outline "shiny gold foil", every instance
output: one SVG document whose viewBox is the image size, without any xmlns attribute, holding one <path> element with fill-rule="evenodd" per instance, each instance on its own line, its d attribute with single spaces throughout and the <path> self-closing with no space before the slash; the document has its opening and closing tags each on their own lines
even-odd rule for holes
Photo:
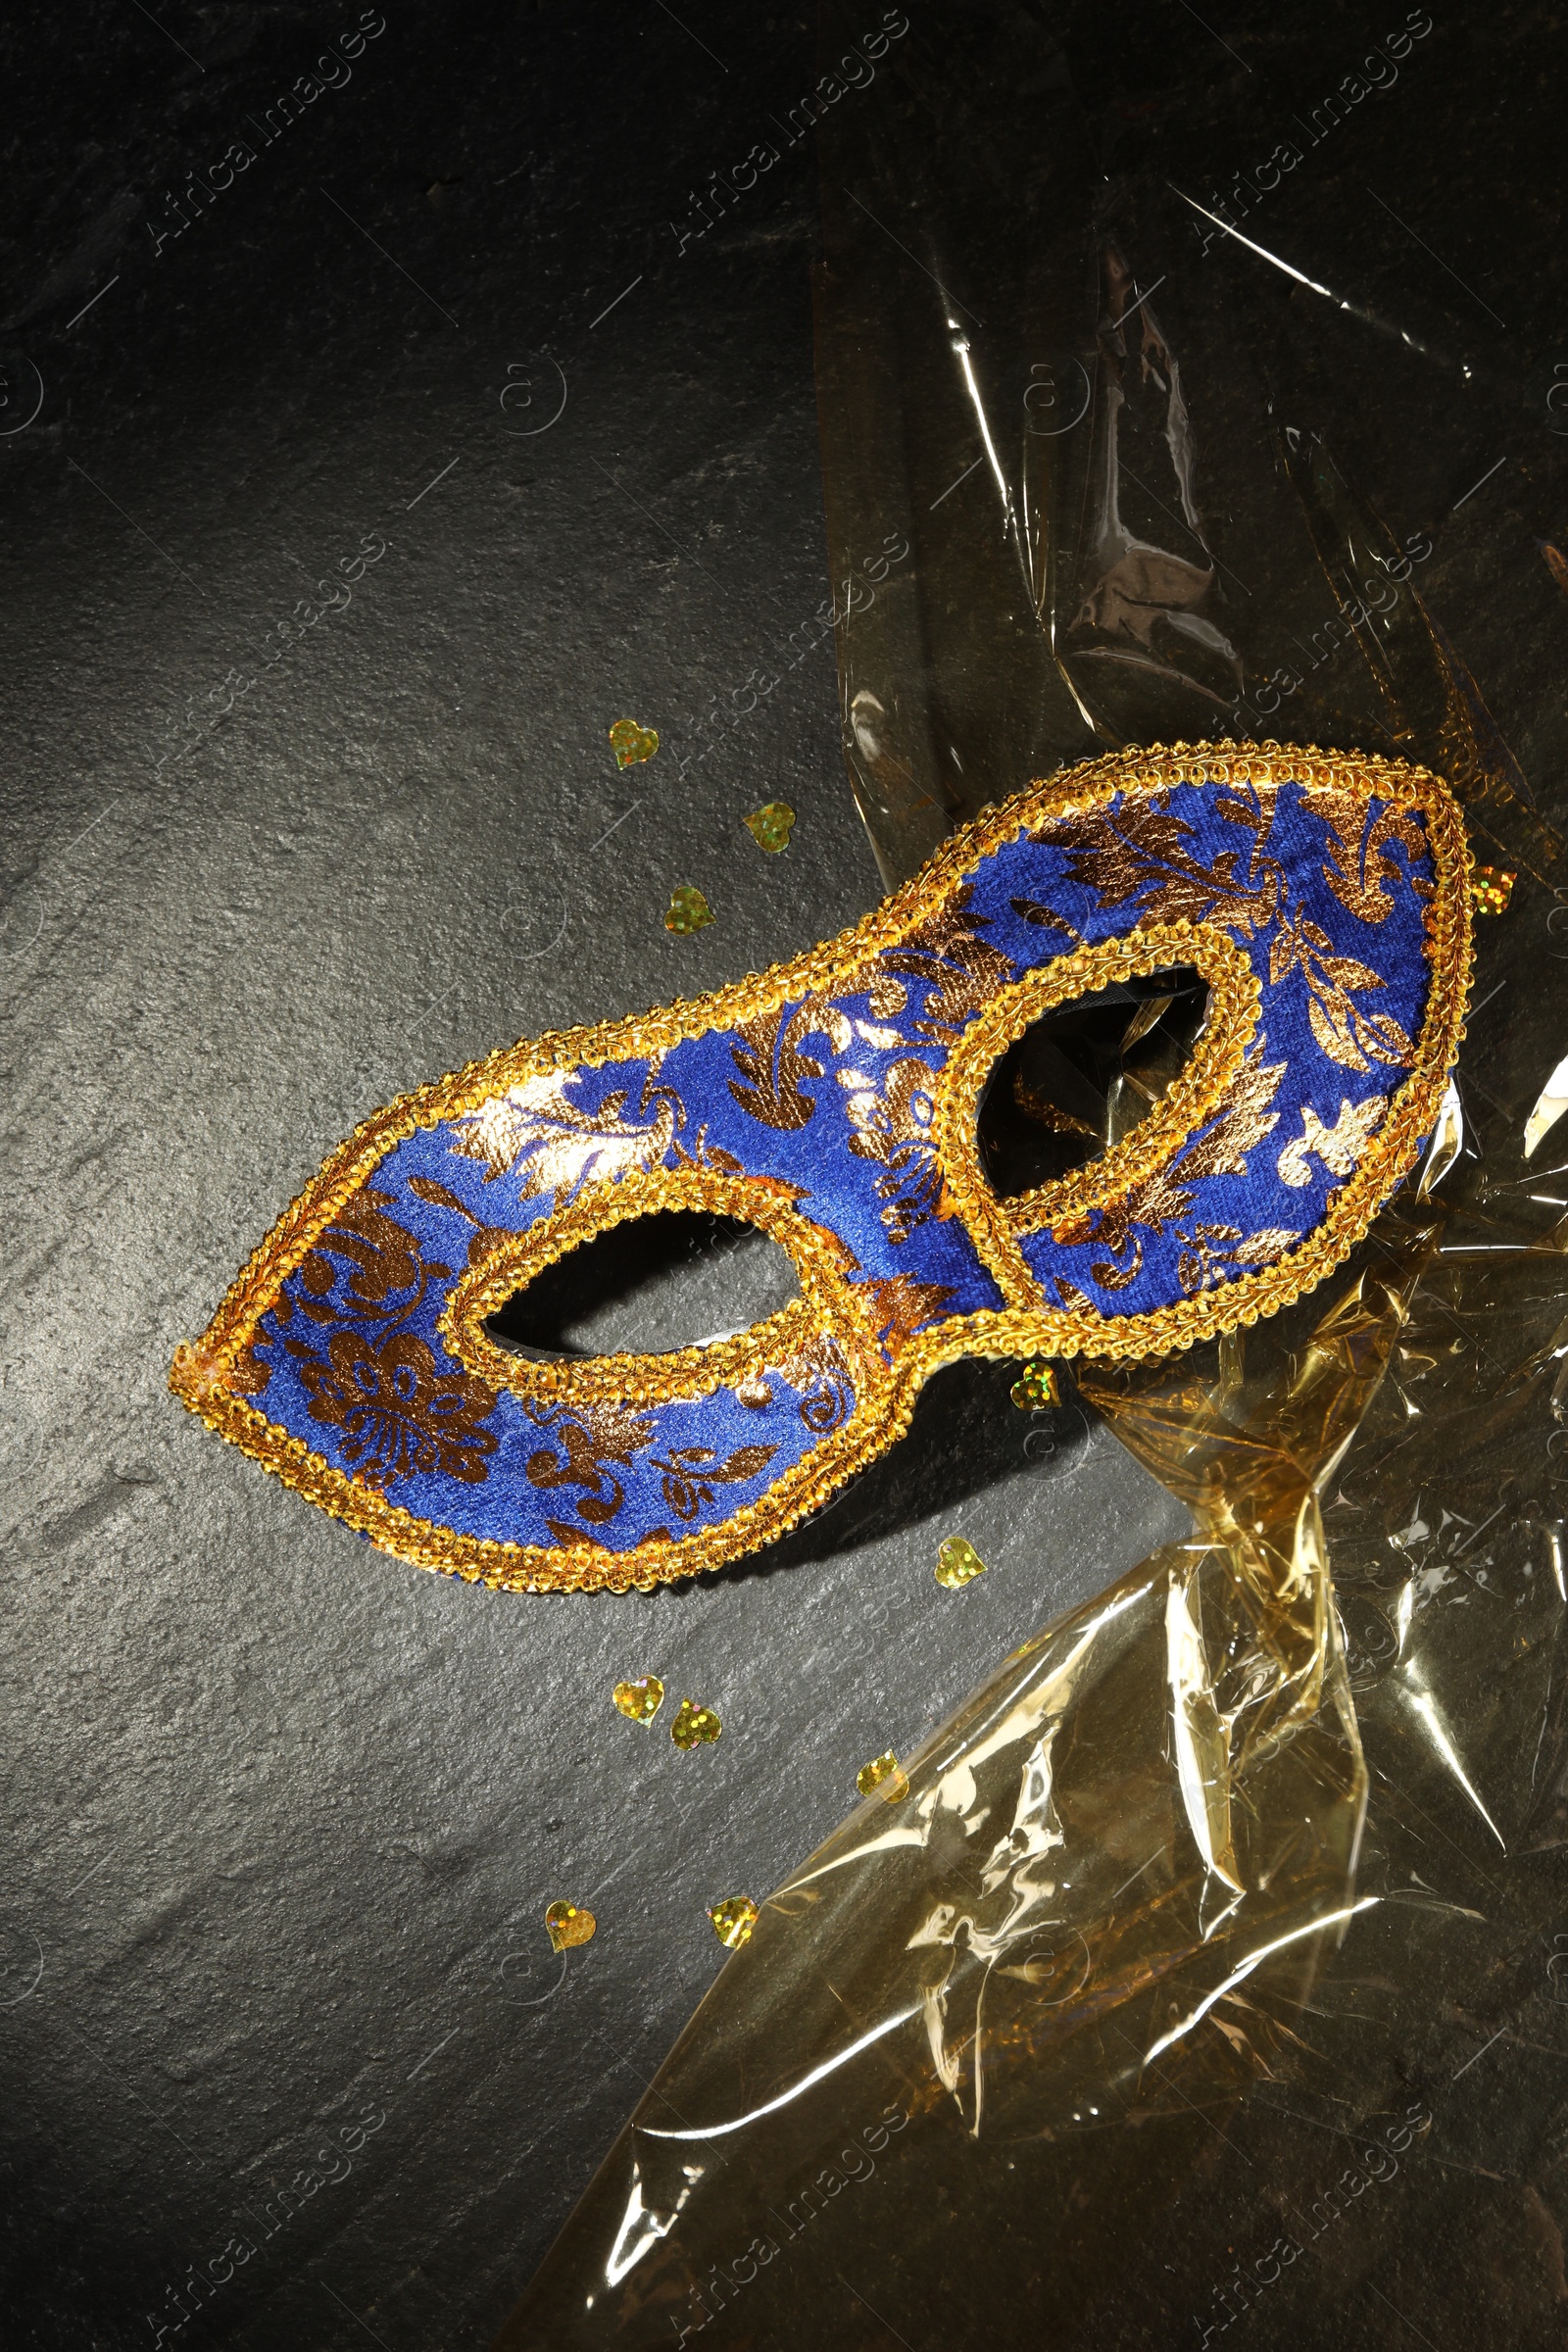
<svg viewBox="0 0 1568 2352">
<path fill-rule="evenodd" d="M 1568 2069 L 1568 2021 L 1554 2005 L 1550 1933 L 1568 1919 L 1548 1867 L 1568 1825 L 1562 1712 L 1564 1609 L 1563 1335 L 1568 1329 L 1568 1218 L 1520 1182 L 1522 1117 L 1457 1106 L 1437 1133 L 1425 1169 L 1337 1280 L 1275 1322 L 1161 1366 L 1083 1373 L 1083 1396 L 1192 1510 L 1193 1531 L 1030 1640 L 907 1763 L 908 1798 L 875 1822 L 857 1812 L 770 1897 L 588 2192 L 503 2341 L 642 2346 L 744 2305 L 753 2343 L 874 2342 L 839 2274 L 912 2344 L 926 2300 L 983 2284 L 1008 2249 L 1002 2343 L 1065 2341 L 1093 2309 L 1108 2345 L 1130 2257 L 1188 2187 L 1216 2205 L 1237 2254 L 1283 2275 L 1325 2228 L 1321 2183 L 1350 2180 L 1357 2200 L 1446 2133 L 1453 2163 L 1475 2122 L 1456 2072 L 1513 2023 Z M 1139 2341 L 1195 2344 L 1250 2305 L 1226 2264 Z M 800 2195 L 864 2128 L 893 2132 L 874 2160 L 887 2188 Z M 1407 2194 L 1439 2199 L 1446 2174 L 1425 2161 Z M 736 2260 L 758 2235 L 774 2250 L 750 2273 Z M 1151 2261 L 1137 2312 L 1165 2290 Z M 951 2211 L 962 2230 L 906 2227 Z"/>
</svg>

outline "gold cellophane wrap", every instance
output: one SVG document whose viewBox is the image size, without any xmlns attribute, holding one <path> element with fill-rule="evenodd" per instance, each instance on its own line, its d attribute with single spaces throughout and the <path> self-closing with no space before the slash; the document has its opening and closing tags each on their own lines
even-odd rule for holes
<svg viewBox="0 0 1568 2352">
<path fill-rule="evenodd" d="M 1106 743 L 1234 731 L 1215 679 L 1234 652 L 1250 696 L 1329 582 L 1384 569 L 1398 594 L 1277 711 L 1280 739 L 1399 750 L 1444 771 L 1467 805 L 1477 855 L 1519 873 L 1510 911 L 1479 925 L 1471 1034 L 1427 1155 L 1346 1268 L 1275 1322 L 1158 1365 L 1080 1372 L 1080 1396 L 1192 1513 L 1192 1531 L 1019 1648 L 911 1758 L 903 1798 L 874 1794 L 768 1899 L 648 2089 L 502 2338 L 505 2346 L 1560 2346 L 1568 2327 L 1567 1533 L 1568 1123 L 1526 1145 L 1526 1123 L 1568 1046 L 1564 841 L 1541 773 L 1527 784 L 1455 636 L 1466 554 L 1418 563 L 1331 439 L 1372 381 L 1329 365 L 1379 321 L 1325 319 L 1319 368 L 1300 361 L 1298 322 L 1242 303 L 1206 254 L 1187 351 L 1152 298 L 1142 354 L 1110 322 L 1173 261 L 1173 226 L 1105 178 L 1037 37 L 1001 7 L 967 10 L 961 62 L 933 27 L 821 127 L 827 260 L 818 286 L 819 368 L 847 754 L 885 877 L 896 880 L 980 802 Z M 1164 402 L 1146 452 L 1190 568 L 1209 568 L 1193 449 L 1229 496 L 1228 555 L 1250 601 L 1145 564 L 1145 589 L 1211 629 L 1117 638 L 1114 440 L 1135 395 Z M 1076 365 L 1089 394 L 1077 436 L 976 433 L 991 386 L 1040 358 L 1058 390 Z M 966 109 L 1008 62 L 1023 61 L 981 162 Z M 972 530 L 942 487 L 978 451 L 991 523 Z M 845 590 L 864 553 L 904 537 L 909 549 L 856 605 Z M 1546 692 L 1526 648 L 1513 703 Z M 987 239 L 1010 209 L 1049 227 Z M 1225 372 L 1244 338 L 1259 366 Z"/>
<path fill-rule="evenodd" d="M 1560 2342 L 1562 2276 L 1550 2204 L 1563 2193 L 1562 2087 L 1568 2081 L 1568 1907 L 1564 1901 L 1562 1365 L 1568 1361 L 1568 1218 L 1519 1157 L 1523 1114 L 1464 1120 L 1456 1099 L 1432 1152 L 1428 1192 L 1389 1211 L 1345 1277 L 1278 1322 L 1166 1367 L 1083 1384 L 1124 1443 L 1192 1506 L 1195 1531 L 1026 1643 L 908 1763 L 906 1799 L 869 1798 L 763 1907 L 752 1940 L 729 1959 L 538 2278 L 506 2342 L 649 2347 L 698 2332 L 752 2346 L 936 2341 L 1018 2344 L 1205 2342 L 1249 2313 L 1261 2342 L 1333 2343 L 1370 2275 L 1419 2324 L 1445 2258 L 1492 2280 L 1514 2347 Z"/>
</svg>

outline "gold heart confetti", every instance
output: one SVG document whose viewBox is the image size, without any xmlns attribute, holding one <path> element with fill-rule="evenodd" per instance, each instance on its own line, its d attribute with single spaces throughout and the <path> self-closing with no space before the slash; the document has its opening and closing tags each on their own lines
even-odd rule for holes
<svg viewBox="0 0 1568 2352">
<path fill-rule="evenodd" d="M 622 718 L 610 727 L 607 734 L 620 768 L 650 760 L 658 750 L 660 738 L 656 730 L 644 727 L 631 718 Z"/>
<path fill-rule="evenodd" d="M 941 1545 L 935 1572 L 936 1582 L 948 1589 L 959 1589 L 986 1572 L 987 1565 L 964 1538 L 951 1538 Z"/>
<path fill-rule="evenodd" d="M 1009 1392 L 1012 1403 L 1020 1410 L 1033 1412 L 1047 1409 L 1060 1403 L 1060 1390 L 1056 1372 L 1046 1358 L 1033 1358 L 1026 1364 L 1022 1373 Z"/>
<path fill-rule="evenodd" d="M 797 814 L 790 806 L 781 802 L 772 802 L 748 814 L 744 821 L 760 847 L 770 854 L 780 853 L 787 847 Z"/>
<path fill-rule="evenodd" d="M 596 1934 L 597 1922 L 592 1912 L 565 1901 L 556 1901 L 545 1912 L 545 1925 L 554 1949 L 558 1953 L 588 1942 Z"/>
<path fill-rule="evenodd" d="M 670 1736 L 674 1743 L 682 1749 L 690 1749 L 701 1743 L 717 1741 L 722 1730 L 720 1718 L 712 1709 L 698 1706 L 688 1698 L 683 1701 L 670 1729 Z"/>
<path fill-rule="evenodd" d="M 714 918 L 702 892 L 693 886 L 682 884 L 674 888 L 664 921 L 665 928 L 677 934 L 689 934 L 712 922 Z"/>
<path fill-rule="evenodd" d="M 862 1797 L 880 1793 L 884 1801 L 891 1804 L 900 1802 L 908 1794 L 909 1783 L 893 1750 L 889 1750 L 862 1766 L 857 1776 L 857 1786 Z"/>
<path fill-rule="evenodd" d="M 721 1942 L 731 1950 L 739 1949 L 751 1938 L 759 1914 L 759 1906 L 749 1896 L 741 1895 L 726 1899 L 709 1908 L 708 1914 Z"/>
<path fill-rule="evenodd" d="M 620 1682 L 613 1689 L 612 1696 L 615 1707 L 630 1720 L 645 1725 L 652 1722 L 662 1705 L 664 1695 L 664 1687 L 660 1677 L 649 1675 L 632 1680 Z"/>
<path fill-rule="evenodd" d="M 1472 905 L 1477 914 L 1499 915 L 1506 911 L 1510 902 L 1512 889 L 1517 877 L 1515 872 L 1487 865 L 1477 865 L 1473 871 L 1470 887 Z"/>
</svg>

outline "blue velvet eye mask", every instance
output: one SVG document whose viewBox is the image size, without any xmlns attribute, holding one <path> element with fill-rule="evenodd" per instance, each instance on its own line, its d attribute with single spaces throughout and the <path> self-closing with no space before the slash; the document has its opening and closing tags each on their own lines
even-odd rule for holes
<svg viewBox="0 0 1568 2352">
<path fill-rule="evenodd" d="M 391 1103 L 344 1144 L 249 1260 L 199 1344 L 178 1351 L 171 1384 L 209 1425 L 388 1551 L 417 1564 L 521 1590 L 650 1587 L 741 1556 L 810 1513 L 903 1432 L 924 1378 L 960 1355 L 1157 1355 L 1277 1311 L 1346 1257 L 1430 1133 L 1456 1049 L 1469 974 L 1469 858 L 1458 809 L 1437 778 L 1399 763 L 1265 747 L 1178 747 L 1102 760 L 1022 793 L 950 840 L 916 879 L 836 942 L 711 996 L 622 1022 L 524 1043 Z M 801 1295 L 749 1331 L 665 1354 L 533 1361 L 496 1342 L 485 1320 L 556 1261 L 614 1224 L 676 1207 L 746 1220 L 790 1253 Z M 1051 1008 L 1177 967 L 1196 968 L 1209 995 L 1191 1056 L 1143 1120 L 1098 1159 L 1006 1199 L 989 1181 L 977 1132 L 986 1085 L 1006 1052 Z"/>
</svg>

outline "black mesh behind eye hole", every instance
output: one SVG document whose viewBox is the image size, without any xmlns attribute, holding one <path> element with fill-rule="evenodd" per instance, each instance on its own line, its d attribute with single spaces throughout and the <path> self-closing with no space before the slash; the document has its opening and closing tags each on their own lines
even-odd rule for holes
<svg viewBox="0 0 1568 2352">
<path fill-rule="evenodd" d="M 705 1211 L 665 1210 L 618 1224 L 560 1258 L 484 1321 L 487 1335 L 513 1351 L 537 1359 L 585 1358 L 617 1352 L 662 1353 L 750 1327 L 800 1296 L 796 1270 L 786 1251 L 755 1226 Z"/>
<path fill-rule="evenodd" d="M 980 1167 L 999 1198 L 1012 1199 L 1105 1154 L 1148 1116 L 1190 1058 L 1207 1017 L 1208 986 L 1192 966 L 1178 966 L 1078 999 L 1040 1017 L 998 1062 L 983 1093 L 978 1119 Z"/>
</svg>

